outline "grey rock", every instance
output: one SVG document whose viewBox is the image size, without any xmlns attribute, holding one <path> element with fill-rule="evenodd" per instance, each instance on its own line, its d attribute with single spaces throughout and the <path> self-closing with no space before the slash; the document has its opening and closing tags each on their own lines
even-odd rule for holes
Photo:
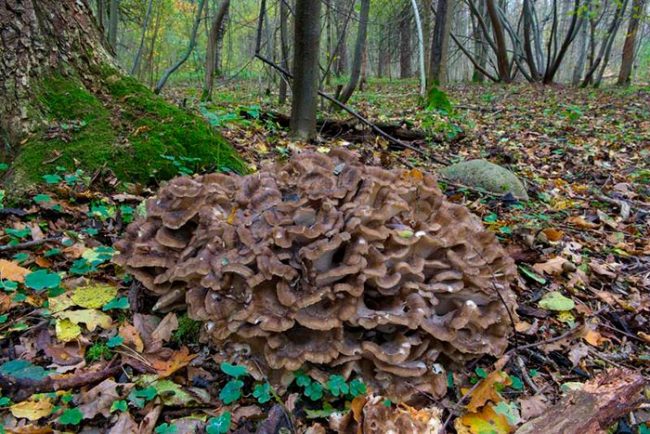
<svg viewBox="0 0 650 434">
<path fill-rule="evenodd" d="M 439 174 L 442 179 L 461 184 L 466 186 L 484 190 L 493 193 L 503 195 L 510 193 L 516 198 L 522 200 L 528 200 L 528 196 L 524 185 L 514 173 L 500 166 L 483 159 L 477 159 L 454 164 L 439 170 Z"/>
</svg>

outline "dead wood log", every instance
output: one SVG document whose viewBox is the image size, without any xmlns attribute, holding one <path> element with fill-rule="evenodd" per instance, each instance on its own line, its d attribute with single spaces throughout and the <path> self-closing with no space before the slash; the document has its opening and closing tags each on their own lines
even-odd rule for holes
<svg viewBox="0 0 650 434">
<path fill-rule="evenodd" d="M 334 137 L 357 143 L 372 139 L 379 135 L 375 130 L 368 128 L 362 123 L 354 119 L 344 120 L 325 119 L 317 121 L 317 131 L 322 135 L 329 138 Z M 418 141 L 425 141 L 426 135 L 423 131 L 406 128 L 404 125 L 397 123 L 376 123 L 375 125 L 385 132 L 398 139 L 411 142 Z M 275 122 L 280 126 L 284 128 L 288 128 L 290 124 L 290 116 L 277 112 L 265 112 L 260 115 L 261 119 Z M 246 111 L 241 110 L 239 115 L 246 118 L 251 116 Z"/>
<path fill-rule="evenodd" d="M 588 381 L 581 390 L 570 392 L 556 404 L 540 416 L 527 422 L 518 429 L 515 434 L 532 434 L 536 433 L 555 434 L 589 434 L 606 433 L 608 428 L 617 420 L 636 408 L 642 400 L 641 393 L 646 383 L 642 375 L 636 372 L 620 369 L 612 369 L 604 372 L 592 380 Z"/>
</svg>

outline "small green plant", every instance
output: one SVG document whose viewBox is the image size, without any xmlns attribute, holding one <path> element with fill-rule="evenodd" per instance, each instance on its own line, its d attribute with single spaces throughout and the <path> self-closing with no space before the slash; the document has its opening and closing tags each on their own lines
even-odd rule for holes
<svg viewBox="0 0 650 434">
<path fill-rule="evenodd" d="M 92 362 L 102 360 L 109 360 L 113 355 L 113 351 L 108 347 L 107 343 L 104 342 L 95 343 L 90 346 L 86 352 L 86 356 L 85 357 L 88 362 Z"/>
<path fill-rule="evenodd" d="M 177 169 L 179 175 L 190 175 L 196 172 L 198 164 L 201 160 L 200 158 L 186 157 L 182 156 L 178 157 L 170 155 L 161 154 L 161 157 L 171 162 L 173 166 Z"/>
<path fill-rule="evenodd" d="M 178 344 L 194 344 L 198 343 L 198 339 L 201 327 L 201 323 L 190 318 L 186 312 L 178 318 L 178 326 L 172 335 L 172 341 Z"/>
<path fill-rule="evenodd" d="M 571 121 L 575 121 L 584 116 L 584 112 L 579 106 L 573 105 L 567 105 L 563 104 L 562 107 L 565 109 L 560 112 L 560 115 L 567 119 Z"/>
<path fill-rule="evenodd" d="M 440 112 L 444 114 L 451 114 L 453 111 L 453 107 L 446 93 L 435 86 L 432 86 L 429 90 L 426 99 L 426 104 L 425 109 L 428 111 L 436 111 Z"/>
</svg>

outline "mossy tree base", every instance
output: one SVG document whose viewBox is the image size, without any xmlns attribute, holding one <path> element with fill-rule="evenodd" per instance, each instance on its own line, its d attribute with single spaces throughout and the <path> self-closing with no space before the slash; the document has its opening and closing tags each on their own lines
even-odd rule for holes
<svg viewBox="0 0 650 434">
<path fill-rule="evenodd" d="M 11 167 L 9 182 L 19 188 L 40 181 L 42 175 L 53 172 L 58 165 L 71 170 L 79 168 L 89 172 L 105 169 L 112 171 L 120 181 L 148 184 L 177 175 L 178 171 L 169 157 L 196 159 L 188 166 L 201 170 L 230 170 L 241 172 L 245 167 L 232 148 L 204 120 L 166 102 L 133 79 L 119 74 L 108 67 L 101 75 L 101 92 L 90 92 L 78 79 L 55 75 L 41 81 L 38 88 L 36 102 L 46 118 L 47 126 L 34 134 L 22 145 Z"/>
</svg>

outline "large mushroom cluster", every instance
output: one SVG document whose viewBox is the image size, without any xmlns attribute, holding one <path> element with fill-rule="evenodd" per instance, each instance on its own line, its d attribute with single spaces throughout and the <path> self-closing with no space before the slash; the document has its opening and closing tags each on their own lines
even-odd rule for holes
<svg viewBox="0 0 650 434">
<path fill-rule="evenodd" d="M 205 322 L 205 330 L 213 343 L 239 342 L 249 344 L 273 370 L 296 370 L 304 365 L 337 370 L 348 376 L 354 370 L 378 388 L 398 394 L 407 393 L 397 387 L 432 392 L 433 377 L 440 363 L 462 361 L 485 354 L 498 354 L 505 350 L 515 298 L 508 285 L 516 273 L 513 262 L 500 247 L 493 234 L 484 230 L 479 219 L 464 207 L 446 201 L 433 175 L 415 170 L 389 170 L 360 164 L 354 154 L 344 150 L 332 150 L 328 155 L 306 151 L 283 163 L 271 164 L 250 175 L 215 174 L 176 178 L 162 187 L 156 196 L 148 200 L 146 217 L 131 224 L 124 239 L 115 244 L 120 253 L 115 260 L 159 297 L 158 308 L 186 302 L 190 317 Z"/>
</svg>

